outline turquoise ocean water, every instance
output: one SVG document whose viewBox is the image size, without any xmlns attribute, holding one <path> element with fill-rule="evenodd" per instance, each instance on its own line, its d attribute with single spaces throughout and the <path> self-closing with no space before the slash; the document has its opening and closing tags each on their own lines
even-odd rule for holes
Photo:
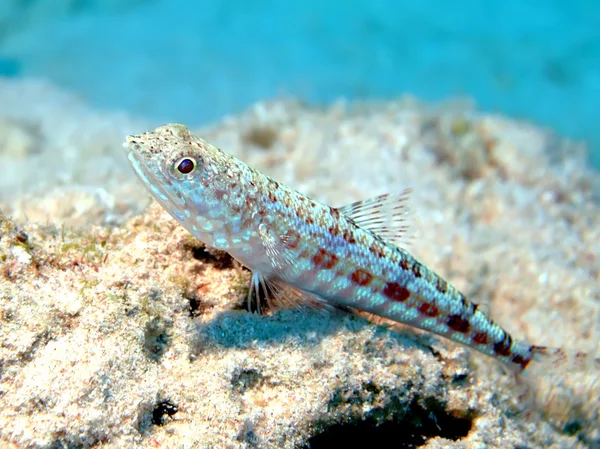
<svg viewBox="0 0 600 449">
<path fill-rule="evenodd" d="M 3 1 L 0 7 L 0 76 L 14 77 L 31 76 L 42 77 L 76 91 L 98 107 L 127 110 L 157 120 L 201 124 L 241 110 L 256 100 L 281 96 L 295 96 L 320 105 L 342 96 L 352 99 L 383 99 L 409 93 L 431 102 L 459 95 L 473 97 L 482 110 L 501 112 L 533 121 L 567 136 L 589 142 L 593 164 L 600 168 L 600 4 L 597 0 L 370 0 L 220 0 L 78 0 L 34 0 L 26 2 Z"/>
</svg>

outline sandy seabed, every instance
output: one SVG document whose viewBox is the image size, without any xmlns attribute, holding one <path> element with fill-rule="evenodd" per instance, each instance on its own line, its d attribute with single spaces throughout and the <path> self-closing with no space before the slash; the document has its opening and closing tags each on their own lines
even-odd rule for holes
<svg viewBox="0 0 600 449">
<path fill-rule="evenodd" d="M 406 328 L 390 332 L 355 316 L 306 310 L 282 310 L 266 317 L 250 313 L 243 308 L 249 273 L 236 267 L 227 255 L 205 249 L 155 204 L 131 171 L 121 145 L 125 135 L 149 129 L 159 124 L 122 114 L 92 110 L 80 99 L 43 82 L 0 80 L 0 411 L 0 446 L 10 448 L 114 447 L 285 448 L 353 446 L 394 438 L 400 448 L 600 448 L 600 384 L 597 373 L 532 373 L 526 380 L 537 402 L 524 413 L 515 379 L 496 362 L 436 336 Z M 477 111 L 467 101 L 426 106 L 415 99 L 405 98 L 383 103 L 363 104 L 336 103 L 325 109 L 309 108 L 295 101 L 262 102 L 244 113 L 196 132 L 299 191 L 335 206 L 412 186 L 410 251 L 479 304 L 516 337 L 538 344 L 598 353 L 600 325 L 600 191 L 597 174 L 585 165 L 585 148 L 527 123 Z"/>
</svg>

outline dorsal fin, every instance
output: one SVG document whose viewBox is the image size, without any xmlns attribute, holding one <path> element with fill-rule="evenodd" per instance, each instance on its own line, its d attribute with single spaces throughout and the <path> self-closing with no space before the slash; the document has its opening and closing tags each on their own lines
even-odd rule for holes
<svg viewBox="0 0 600 449">
<path fill-rule="evenodd" d="M 352 203 L 339 208 L 338 211 L 352 220 L 361 227 L 368 229 L 386 241 L 401 248 L 406 248 L 410 242 L 408 233 L 410 225 L 408 201 L 413 189 L 406 189 L 398 194 L 384 194 L 368 199 Z"/>
</svg>

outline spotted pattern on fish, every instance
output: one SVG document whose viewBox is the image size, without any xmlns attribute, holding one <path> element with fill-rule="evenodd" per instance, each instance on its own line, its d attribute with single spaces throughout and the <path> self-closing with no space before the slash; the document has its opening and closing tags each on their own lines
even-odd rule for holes
<svg viewBox="0 0 600 449">
<path fill-rule="evenodd" d="M 394 195 L 383 195 L 337 208 L 320 203 L 278 182 L 193 134 L 184 125 L 170 124 L 142 134 L 128 137 L 125 145 L 129 160 L 138 176 L 160 204 L 193 235 L 208 245 L 228 252 L 253 271 L 251 290 L 257 293 L 261 285 L 270 286 L 277 300 L 299 301 L 310 300 L 357 310 L 436 333 L 493 357 L 520 371 L 526 369 L 532 360 L 547 357 L 557 360 L 567 358 L 565 351 L 536 346 L 514 339 L 453 286 L 402 248 L 402 238 L 407 228 L 405 204 L 409 191 Z M 584 359 L 579 353 L 575 359 Z"/>
</svg>

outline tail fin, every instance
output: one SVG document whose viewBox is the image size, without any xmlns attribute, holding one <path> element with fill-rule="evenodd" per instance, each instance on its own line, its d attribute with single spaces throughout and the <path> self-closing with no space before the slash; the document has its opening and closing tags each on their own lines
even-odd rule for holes
<svg viewBox="0 0 600 449">
<path fill-rule="evenodd" d="M 531 351 L 535 365 L 539 368 L 552 369 L 563 372 L 577 372 L 600 371 L 600 358 L 597 358 L 590 354 L 582 352 L 574 352 L 567 351 L 561 348 L 553 348 L 541 346 L 532 346 Z"/>
<path fill-rule="evenodd" d="M 600 389 L 600 359 L 588 353 L 573 351 L 567 351 L 561 348 L 553 348 L 534 346 L 530 349 L 534 360 L 530 365 L 532 376 L 516 376 L 517 386 L 523 387 L 516 399 L 514 412 L 523 413 L 540 412 L 552 424 L 564 432 L 571 423 L 577 423 L 582 428 L 577 437 L 587 439 L 598 425 L 598 393 Z M 527 369 L 525 373 L 531 371 Z"/>
</svg>

